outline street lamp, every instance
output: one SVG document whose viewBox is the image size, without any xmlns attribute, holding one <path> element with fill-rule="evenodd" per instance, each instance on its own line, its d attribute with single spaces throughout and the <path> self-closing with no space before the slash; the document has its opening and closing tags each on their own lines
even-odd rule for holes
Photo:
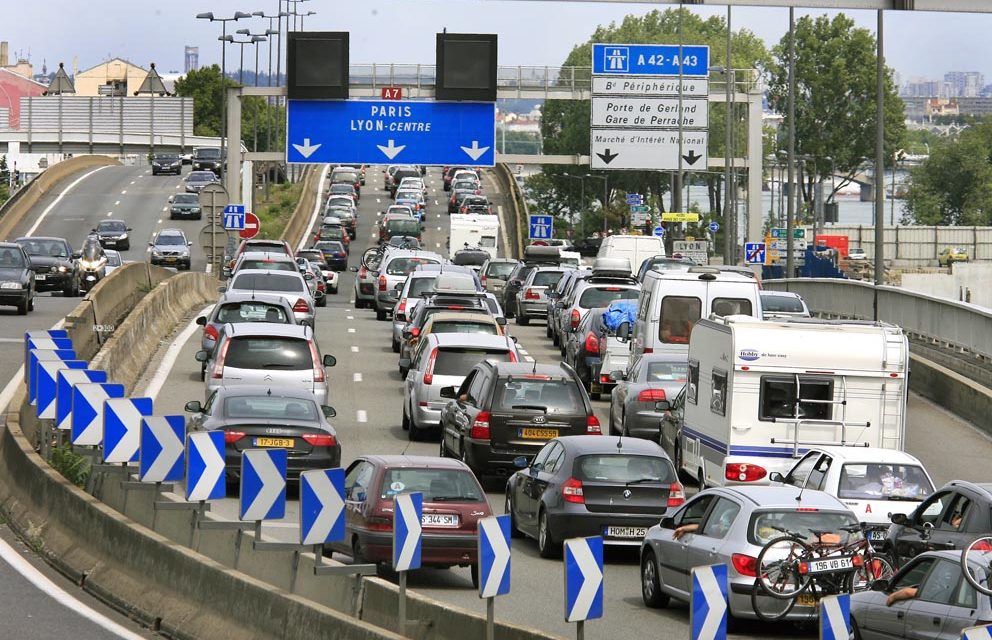
<svg viewBox="0 0 992 640">
<path fill-rule="evenodd" d="M 267 40 L 264 36 L 258 35 L 254 35 L 249 38 L 251 39 L 241 40 L 235 40 L 232 35 L 227 37 L 231 40 L 227 40 L 233 44 L 240 45 L 239 83 L 239 85 L 244 86 L 243 79 L 243 68 L 244 64 L 243 59 L 244 46 L 248 44 L 252 44 L 257 46 L 257 43 Z M 241 30 L 240 32 L 248 30 Z"/>
<path fill-rule="evenodd" d="M 584 178 L 600 179 L 604 180 L 603 204 L 602 208 L 603 222 L 603 237 L 605 238 L 608 232 L 607 217 L 607 212 L 609 196 L 608 185 L 608 176 L 601 176 L 590 174 L 585 174 Z"/>
<path fill-rule="evenodd" d="M 890 215 L 890 225 L 894 226 L 895 201 L 896 193 L 896 171 L 898 163 L 901 160 L 905 157 L 906 153 L 904 149 L 898 149 L 893 154 L 892 181 L 891 192 Z"/>
<path fill-rule="evenodd" d="M 247 36 L 251 38 L 250 43 L 255 44 L 255 71 L 254 86 L 258 87 L 258 75 L 259 55 L 257 43 L 268 40 L 265 32 L 254 34 L 251 33 L 250 29 L 241 29 L 236 31 L 237 34 Z"/>
</svg>

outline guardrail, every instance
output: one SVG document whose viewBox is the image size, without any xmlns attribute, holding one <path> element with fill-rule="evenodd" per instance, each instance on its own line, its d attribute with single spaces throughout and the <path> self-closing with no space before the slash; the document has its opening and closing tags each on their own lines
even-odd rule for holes
<svg viewBox="0 0 992 640">
<path fill-rule="evenodd" d="M 870 283 L 832 278 L 812 279 L 788 279 L 764 280 L 763 286 L 772 290 L 786 290 L 800 294 L 814 312 L 835 317 L 885 321 L 901 326 L 909 334 L 965 352 L 986 360 L 992 359 L 992 311 L 976 305 L 937 297 L 890 286 L 876 286 Z"/>
</svg>

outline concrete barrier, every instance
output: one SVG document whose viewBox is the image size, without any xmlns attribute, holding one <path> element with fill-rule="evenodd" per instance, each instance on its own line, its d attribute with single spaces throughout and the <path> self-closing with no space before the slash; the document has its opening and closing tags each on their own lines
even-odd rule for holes
<svg viewBox="0 0 992 640">
<path fill-rule="evenodd" d="M 524 231 L 527 222 L 524 218 L 519 202 L 522 195 L 514 177 L 508 166 L 504 163 L 498 163 L 496 169 L 496 175 L 511 203 L 509 215 L 509 220 L 505 219 L 500 222 L 507 227 L 507 221 L 511 223 L 508 227 L 511 234 L 512 246 L 507 246 L 506 250 L 510 257 L 522 257 L 525 244 Z"/>
<path fill-rule="evenodd" d="M 316 193 L 319 182 L 320 171 L 314 170 L 312 166 L 307 166 L 303 180 L 303 186 L 300 199 L 295 208 L 280 237 L 281 240 L 286 240 L 294 250 L 300 239 L 309 231 L 308 227 L 318 193 Z"/>
<path fill-rule="evenodd" d="M 10 240 L 14 230 L 29 212 L 45 194 L 61 186 L 62 181 L 69 177 L 88 169 L 94 168 L 98 166 L 121 165 L 117 160 L 108 156 L 92 155 L 78 155 L 51 166 L 33 180 L 24 189 L 15 202 L 4 208 L 3 216 L 0 220 L 0 238 Z"/>
<path fill-rule="evenodd" d="M 992 435 L 992 423 L 988 420 L 992 412 L 992 390 L 939 364 L 911 353 L 911 373 L 909 379 L 911 390 L 921 395 L 958 416 L 970 422 L 987 434 Z"/>
</svg>

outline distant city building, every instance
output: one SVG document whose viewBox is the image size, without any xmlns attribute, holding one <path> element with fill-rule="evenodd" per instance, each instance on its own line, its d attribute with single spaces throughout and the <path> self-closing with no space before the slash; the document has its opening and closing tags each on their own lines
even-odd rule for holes
<svg viewBox="0 0 992 640">
<path fill-rule="evenodd" d="M 34 75 L 33 68 L 29 60 L 25 58 L 19 57 L 15 64 L 10 64 L 9 53 L 9 45 L 7 41 L 0 41 L 0 68 L 19 75 L 25 78 L 31 79 Z"/>
<path fill-rule="evenodd" d="M 0 68 L 0 129 L 20 129 L 20 106 L 22 97 L 32 97 L 41 96 L 46 91 L 47 86 L 15 72 L 7 68 Z"/>
<path fill-rule="evenodd" d="M 83 96 L 131 96 L 141 85 L 149 71 L 122 58 L 114 58 L 84 70 L 76 73 L 74 79 L 76 95 Z"/>
<path fill-rule="evenodd" d="M 194 46 L 187 46 L 185 48 L 185 59 L 184 74 L 199 69 L 198 54 L 198 47 Z"/>
<path fill-rule="evenodd" d="M 944 82 L 947 93 L 946 97 L 978 97 L 980 92 L 985 85 L 984 76 L 982 73 L 974 71 L 967 72 L 955 71 L 945 73 L 944 78 Z"/>
<path fill-rule="evenodd" d="M 925 115 L 929 117 L 953 116 L 957 116 L 961 114 L 959 102 L 956 98 L 932 98 L 927 101 Z"/>
<path fill-rule="evenodd" d="M 925 78 L 913 77 L 902 88 L 901 95 L 904 97 L 918 97 L 922 98 L 939 97 L 943 97 L 942 87 L 943 83 L 941 81 L 931 80 Z"/>
</svg>

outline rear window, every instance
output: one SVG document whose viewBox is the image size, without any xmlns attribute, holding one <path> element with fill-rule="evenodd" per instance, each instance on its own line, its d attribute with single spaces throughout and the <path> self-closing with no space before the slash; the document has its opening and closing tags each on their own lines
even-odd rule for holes
<svg viewBox="0 0 992 640">
<path fill-rule="evenodd" d="M 506 362 L 510 360 L 508 351 L 504 350 L 457 348 L 441 348 L 438 353 L 433 372 L 438 375 L 465 376 L 476 365 L 485 360 L 497 362 Z"/>
<path fill-rule="evenodd" d="M 676 344 L 688 344 L 692 328 L 701 316 L 702 301 L 697 297 L 674 296 L 666 296 L 662 299 L 660 318 L 660 331 L 659 338 L 663 343 Z"/>
<path fill-rule="evenodd" d="M 338 224 L 332 224 L 328 225 L 322 225 L 320 232 L 321 237 L 343 237 L 345 232 L 342 226 Z"/>
<path fill-rule="evenodd" d="M 285 398 L 266 396 L 237 396 L 224 398 L 224 413 L 227 418 L 270 419 L 318 420 L 317 405 L 312 401 L 300 398 Z"/>
<path fill-rule="evenodd" d="M 625 288 L 609 286 L 603 286 L 601 287 L 589 287 L 581 294 L 578 305 L 583 308 L 588 309 L 592 308 L 605 307 L 618 300 L 636 300 L 639 296 L 639 290 L 632 288 Z"/>
<path fill-rule="evenodd" d="M 564 272 L 556 271 L 544 271 L 535 274 L 532 284 L 534 286 L 554 286 L 561 278 Z"/>
<path fill-rule="evenodd" d="M 752 304 L 750 300 L 742 298 L 715 298 L 712 303 L 712 312 L 717 315 L 725 317 L 732 315 L 753 315 L 752 310 Z"/>
<path fill-rule="evenodd" d="M 280 306 L 258 301 L 230 303 L 221 305 L 214 321 L 220 323 L 264 322 L 288 324 L 290 321 L 285 310 Z"/>
<path fill-rule="evenodd" d="M 846 543 L 851 534 L 841 530 L 841 527 L 857 525 L 857 520 L 853 513 L 843 513 L 812 511 L 777 510 L 758 512 L 752 515 L 748 529 L 748 539 L 751 544 L 762 546 L 768 543 L 771 539 L 783 535 L 782 529 L 798 534 L 806 540 L 813 540 L 812 530 L 835 533 L 840 535 L 842 543 Z"/>
<path fill-rule="evenodd" d="M 489 252 L 475 251 L 458 251 L 452 260 L 453 264 L 462 266 L 477 265 L 483 265 L 490 257 Z"/>
<path fill-rule="evenodd" d="M 398 169 L 393 175 L 394 183 L 398 185 L 405 178 L 411 177 L 420 178 L 420 174 L 419 170 L 413 169 Z"/>
<path fill-rule="evenodd" d="M 420 264 L 438 264 L 438 260 L 422 257 L 400 257 L 390 261 L 386 267 L 386 274 L 391 275 L 408 275 L 416 269 Z"/>
<path fill-rule="evenodd" d="M 422 294 L 432 290 L 436 279 L 436 277 L 424 277 L 420 278 L 412 278 L 410 282 L 407 294 L 408 297 L 418 297 Z"/>
<path fill-rule="evenodd" d="M 631 482 L 648 483 L 652 482 L 669 484 L 675 480 L 674 467 L 668 459 L 656 456 L 615 454 L 578 456 L 574 464 L 573 473 L 577 479 L 584 481 L 627 483 Z"/>
<path fill-rule="evenodd" d="M 484 497 L 474 476 L 468 471 L 452 469 L 393 468 L 386 470 L 383 477 L 381 499 L 392 499 L 396 494 L 418 492 L 422 493 L 424 502 L 482 502 Z"/>
<path fill-rule="evenodd" d="M 933 492 L 933 486 L 921 467 L 916 465 L 861 463 L 859 464 L 844 464 L 842 468 L 838 496 L 843 499 L 870 500 L 884 499 L 889 500 L 922 500 Z"/>
<path fill-rule="evenodd" d="M 433 322 L 431 329 L 431 333 L 464 333 L 494 335 L 498 335 L 497 328 L 495 324 L 473 322 L 447 321 Z"/>
<path fill-rule="evenodd" d="M 683 382 L 687 379 L 688 366 L 688 362 L 654 362 L 648 364 L 647 377 L 647 382 Z"/>
<path fill-rule="evenodd" d="M 564 382 L 560 379 L 525 379 L 514 378 L 501 380 L 497 387 L 496 396 L 493 403 L 494 409 L 528 409 L 543 410 L 548 413 L 586 414 L 585 406 L 577 386 L 569 381 Z M 547 376 L 534 376 L 542 378 Z"/>
<path fill-rule="evenodd" d="M 776 312 L 801 313 L 805 311 L 799 298 L 788 296 L 766 296 L 761 296 L 762 309 L 766 312 Z"/>
<path fill-rule="evenodd" d="M 275 274 L 242 274 L 235 277 L 232 289 L 241 290 L 249 290 L 272 291 L 294 293 L 304 292 L 304 283 L 300 278 L 284 276 Z"/>
<path fill-rule="evenodd" d="M 257 260 L 249 260 L 247 259 L 242 262 L 240 269 L 263 269 L 275 271 L 296 271 L 295 264 L 284 261 L 277 261 L 261 259 Z"/>
<path fill-rule="evenodd" d="M 268 337 L 247 336 L 231 338 L 223 366 L 228 367 L 246 369 L 263 369 L 275 371 L 288 370 L 309 370 L 313 368 L 313 360 L 308 342 L 303 339 L 283 337 Z"/>
<path fill-rule="evenodd" d="M 348 183 L 352 184 L 359 181 L 358 173 L 352 172 L 336 172 L 332 177 L 332 183 Z"/>
<path fill-rule="evenodd" d="M 320 252 L 334 252 L 341 253 L 345 252 L 344 246 L 341 242 L 333 241 L 328 241 L 319 243 Z"/>
<path fill-rule="evenodd" d="M 421 233 L 420 224 L 417 220 L 413 219 L 405 220 L 402 219 L 398 220 L 391 220 L 386 223 L 386 231 L 391 235 L 410 235 L 417 236 Z"/>
<path fill-rule="evenodd" d="M 486 270 L 486 276 L 491 278 L 506 279 L 512 271 L 515 266 L 515 263 L 502 263 L 499 262 L 495 263 L 491 263 Z"/>
</svg>

